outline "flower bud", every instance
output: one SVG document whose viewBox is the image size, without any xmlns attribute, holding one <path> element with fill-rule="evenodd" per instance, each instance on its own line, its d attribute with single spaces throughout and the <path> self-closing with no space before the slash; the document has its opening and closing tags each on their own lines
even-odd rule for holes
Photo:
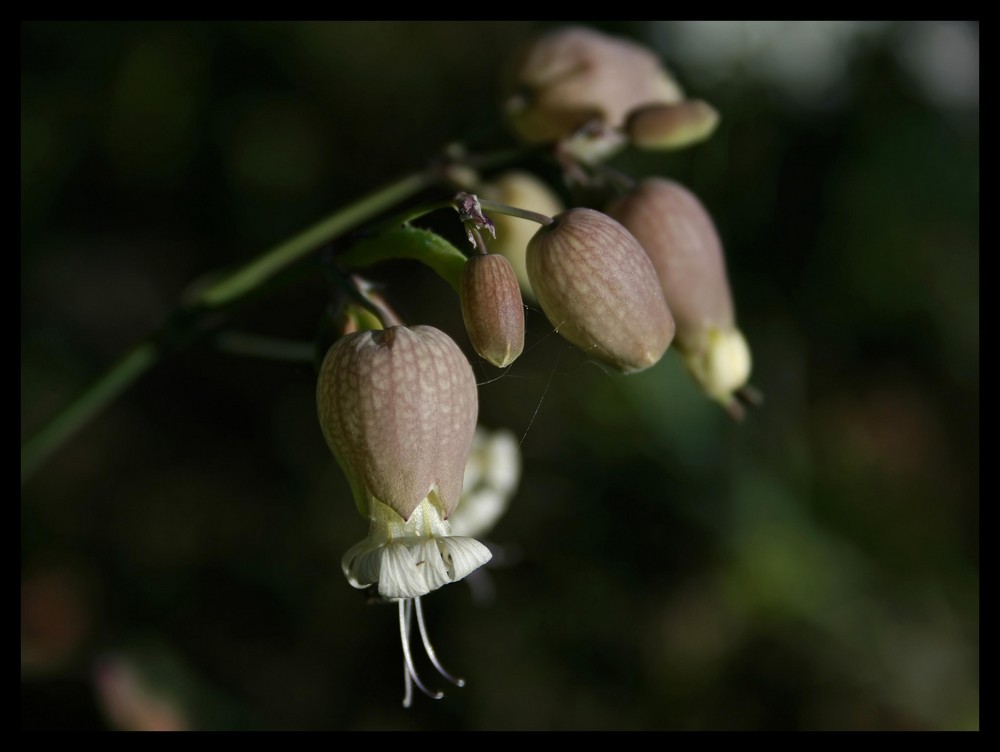
<svg viewBox="0 0 1000 752">
<path fill-rule="evenodd" d="M 568 27 L 542 36 L 524 48 L 509 67 L 503 81 L 506 116 L 519 137 L 529 143 L 543 143 L 565 139 L 584 125 L 596 120 L 608 128 L 622 127 L 629 112 L 643 105 L 677 102 L 684 98 L 681 89 L 663 67 L 653 52 L 633 42 L 581 27 Z"/>
<path fill-rule="evenodd" d="M 483 199 L 524 209 L 551 217 L 561 212 L 565 208 L 559 198 L 548 185 L 530 172 L 514 170 L 504 173 L 482 187 L 480 194 Z M 496 240 L 490 244 L 490 248 L 508 259 L 516 275 L 523 297 L 534 300 L 527 273 L 526 258 L 527 245 L 538 228 L 537 222 L 499 213 L 491 213 L 490 217 L 494 223 L 496 231 Z"/>
<path fill-rule="evenodd" d="M 731 401 L 733 393 L 745 384 L 749 376 L 751 364 L 749 348 L 735 324 L 734 310 L 721 242 L 712 220 L 698 199 L 682 185 L 664 179 L 655 178 L 644 181 L 629 195 L 613 203 L 607 211 L 631 231 L 649 254 L 677 324 L 677 345 L 691 371 L 707 393 L 725 405 Z"/>
<path fill-rule="evenodd" d="M 466 329 L 477 353 L 497 367 L 505 367 L 514 361 L 523 351 L 525 326 L 524 307 L 516 276 L 508 260 L 498 253 L 471 257 L 463 268 L 461 280 L 461 303 Z"/>
<path fill-rule="evenodd" d="M 625 128 L 630 143 L 637 148 L 647 150 L 667 150 L 683 148 L 703 141 L 710 137 L 718 125 L 719 119 L 718 112 L 709 104 L 701 100 L 689 100 L 680 103 L 651 105 L 634 111 L 629 115 Z"/>
<path fill-rule="evenodd" d="M 636 239 L 620 224 L 606 215 L 590 209 L 577 208 L 558 215 L 553 223 L 540 229 L 528 245 L 527 263 L 531 284 L 548 319 L 562 336 L 588 353 L 625 373 L 640 371 L 653 365 L 662 357 L 674 335 L 674 323 L 650 260 Z"/>
<path fill-rule="evenodd" d="M 387 505 L 405 520 L 428 498 L 438 505 L 446 520 L 460 501 L 464 470 L 475 428 L 478 408 L 476 384 L 469 362 L 449 336 L 431 326 L 395 327 L 384 330 L 366 331 L 345 336 L 330 348 L 321 366 L 317 387 L 317 406 L 324 438 L 349 480 L 360 513 L 371 519 L 374 500 Z"/>
</svg>

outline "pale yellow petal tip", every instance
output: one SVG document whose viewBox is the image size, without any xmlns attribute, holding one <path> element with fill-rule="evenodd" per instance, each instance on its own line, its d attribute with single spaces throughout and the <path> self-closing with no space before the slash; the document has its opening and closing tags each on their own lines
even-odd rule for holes
<svg viewBox="0 0 1000 752">
<path fill-rule="evenodd" d="M 720 121 L 719 113 L 709 104 L 701 100 L 689 100 L 672 104 L 658 104 L 636 110 L 629 117 L 626 126 L 629 142 L 636 148 L 649 151 L 682 149 L 705 141 L 715 132 Z"/>
<path fill-rule="evenodd" d="M 703 348 L 696 352 L 684 353 L 685 362 L 696 380 L 708 396 L 726 406 L 733 402 L 733 395 L 747 384 L 751 372 L 752 362 L 750 349 L 743 334 L 736 327 L 725 330 L 712 327 L 708 332 Z"/>
</svg>

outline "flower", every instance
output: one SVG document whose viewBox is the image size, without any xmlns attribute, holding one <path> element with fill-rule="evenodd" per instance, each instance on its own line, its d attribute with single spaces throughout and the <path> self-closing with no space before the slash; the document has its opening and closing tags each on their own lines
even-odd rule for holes
<svg viewBox="0 0 1000 752">
<path fill-rule="evenodd" d="M 511 431 L 504 429 L 490 431 L 479 426 L 476 431 L 464 478 L 462 501 L 449 521 L 454 534 L 479 538 L 488 535 L 507 510 L 517 489 L 521 473 L 521 456 L 519 442 Z M 501 545 L 491 539 L 488 544 L 492 557 L 488 566 L 478 569 L 465 579 L 474 600 L 481 605 L 492 602 L 496 594 L 496 588 L 488 568 L 511 566 L 520 558 L 517 548 Z"/>
<path fill-rule="evenodd" d="M 441 700 L 445 693 L 429 689 L 420 678 L 414 663 L 410 641 L 412 614 L 415 605 L 418 628 L 426 654 L 440 675 L 460 688 L 465 685 L 464 679 L 454 676 L 443 667 L 429 638 L 423 615 L 422 596 L 446 584 L 460 580 L 490 560 L 492 555 L 488 548 L 472 537 L 451 535 L 450 523 L 443 518 L 439 503 L 429 495 L 405 522 L 393 509 L 378 501 L 373 502 L 371 526 L 368 537 L 347 551 L 342 560 L 343 572 L 351 585 L 359 589 L 375 585 L 381 599 L 398 602 L 400 637 L 404 659 L 404 707 L 411 707 L 413 683 L 428 697 Z"/>
<path fill-rule="evenodd" d="M 487 534 L 496 524 L 506 511 L 517 488 L 521 473 L 521 454 L 516 436 L 509 430 L 488 431 L 480 426 L 476 430 L 464 475 L 462 501 L 455 513 L 449 521 L 453 532 L 458 535 L 478 537 Z"/>
<path fill-rule="evenodd" d="M 529 144 L 565 141 L 582 158 L 588 161 L 605 159 L 623 146 L 626 140 L 615 130 L 623 126 L 630 112 L 644 105 L 679 103 L 684 98 L 682 90 L 654 53 L 635 42 L 582 27 L 567 27 L 543 35 L 525 46 L 507 68 L 504 75 L 505 113 L 510 124 L 520 138 Z"/>
<path fill-rule="evenodd" d="M 379 595 L 390 600 L 417 598 L 447 584 L 461 579 L 488 561 L 492 555 L 484 545 L 472 537 L 451 535 L 450 523 L 443 519 L 439 506 L 428 497 L 418 507 L 409 520 L 405 521 L 385 504 L 375 501 L 369 536 L 347 551 L 342 560 L 342 570 L 352 587 L 363 588 L 376 585 Z"/>
<path fill-rule="evenodd" d="M 328 351 L 321 366 L 317 386 L 317 408 L 325 440 L 349 479 L 357 508 L 369 521 L 369 535 L 346 552 L 341 565 L 348 582 L 357 589 L 374 586 L 382 600 L 397 602 L 405 672 L 404 707 L 411 705 L 413 683 L 429 696 L 440 699 L 444 693 L 430 691 L 417 674 L 410 647 L 411 616 L 415 607 L 420 635 L 428 657 L 443 677 L 461 687 L 465 682 L 443 669 L 427 635 L 420 597 L 448 583 L 461 579 L 491 559 L 490 551 L 472 537 L 452 536 L 448 518 L 460 501 L 464 471 L 474 433 L 478 409 L 476 385 L 470 366 L 458 346 L 445 333 L 428 326 L 400 327 L 360 332 L 341 337 Z"/>
</svg>

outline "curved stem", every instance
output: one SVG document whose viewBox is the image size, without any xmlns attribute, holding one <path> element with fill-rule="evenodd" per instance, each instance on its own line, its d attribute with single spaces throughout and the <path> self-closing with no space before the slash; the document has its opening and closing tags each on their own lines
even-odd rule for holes
<svg viewBox="0 0 1000 752">
<path fill-rule="evenodd" d="M 38 433 L 21 447 L 21 480 L 22 484 L 70 437 L 158 361 L 160 348 L 150 339 L 135 347 L 125 355 L 92 386 L 53 419 Z"/>
<path fill-rule="evenodd" d="M 454 203 L 450 200 L 436 201 L 409 209 L 386 220 L 378 223 L 372 230 L 373 234 L 383 231 L 397 228 L 403 225 L 407 225 L 413 221 L 435 211 L 452 207 Z"/>
<path fill-rule="evenodd" d="M 461 273 L 467 258 L 447 240 L 431 231 L 409 226 L 401 226 L 362 240 L 337 257 L 337 263 L 349 269 L 361 268 L 383 261 L 394 259 L 412 259 L 424 263 L 450 284 L 459 293 L 461 286 Z"/>
<path fill-rule="evenodd" d="M 467 227 L 468 234 L 474 245 L 480 255 L 488 255 L 489 251 L 485 244 L 481 234 L 477 228 L 470 223 L 469 223 Z"/>
<path fill-rule="evenodd" d="M 220 349 L 235 355 L 294 363 L 313 363 L 316 356 L 314 343 L 295 341 L 235 331 L 221 331 L 215 335 L 215 344 Z"/>
<path fill-rule="evenodd" d="M 479 203 L 484 211 L 494 212 L 509 215 L 514 217 L 536 222 L 544 226 L 552 224 L 554 220 L 550 217 L 539 213 L 486 200 L 479 198 Z"/>
<path fill-rule="evenodd" d="M 228 304 L 250 291 L 282 269 L 303 257 L 317 247 L 368 220 L 388 208 L 433 184 L 434 176 L 426 172 L 420 172 L 405 177 L 343 208 L 316 224 L 273 248 L 200 293 L 194 302 L 208 307 L 217 308 Z"/>
</svg>

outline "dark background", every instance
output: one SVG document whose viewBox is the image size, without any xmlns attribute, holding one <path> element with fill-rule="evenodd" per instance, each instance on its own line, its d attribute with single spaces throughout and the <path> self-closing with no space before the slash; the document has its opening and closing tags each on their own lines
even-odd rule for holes
<svg viewBox="0 0 1000 752">
<path fill-rule="evenodd" d="M 690 92 L 718 107 L 723 122 L 712 140 L 679 154 L 623 154 L 614 165 L 635 175 L 666 174 L 695 189 L 714 216 L 726 246 L 737 307 L 767 404 L 738 426 L 696 391 L 673 354 L 636 377 L 611 376 L 557 337 L 539 310 L 528 311 L 528 352 L 504 377 L 475 356 L 482 424 L 524 435 L 521 491 L 489 538 L 510 552 L 514 565 L 490 571 L 496 598 L 480 605 L 461 582 L 426 598 L 430 630 L 444 664 L 468 679 L 468 687 L 402 710 L 401 657 L 394 609 L 368 605 L 340 574 L 340 555 L 367 532 L 317 426 L 313 367 L 242 357 L 202 341 L 166 359 L 75 437 L 21 488 L 21 683 L 23 728 L 484 729 L 967 729 L 979 727 L 979 186 L 978 24 L 721 25 L 653 23 L 604 26 L 656 48 Z M 502 60 L 541 26 L 518 23 L 364 23 L 34 23 L 21 26 L 21 435 L 23 441 L 167 316 L 196 277 L 245 261 L 369 190 L 422 166 L 452 140 L 483 150 L 511 143 L 498 116 L 497 76 Z M 240 307 L 227 328 L 307 342 L 313 339 L 330 295 L 317 271 Z M 470 355 L 454 293 L 424 268 L 403 261 L 371 272 L 407 320 L 445 328 Z"/>
</svg>

